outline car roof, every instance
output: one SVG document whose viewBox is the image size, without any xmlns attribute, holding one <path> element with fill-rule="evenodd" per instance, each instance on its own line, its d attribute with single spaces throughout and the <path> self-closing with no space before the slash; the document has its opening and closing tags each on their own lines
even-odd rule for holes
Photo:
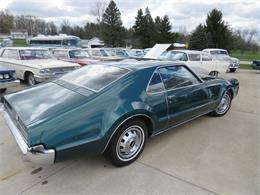
<svg viewBox="0 0 260 195">
<path fill-rule="evenodd" d="M 102 63 L 102 64 L 114 66 L 125 68 L 132 70 L 150 69 L 151 68 L 156 69 L 156 68 L 161 66 L 165 66 L 172 65 L 170 66 L 179 65 L 185 65 L 184 63 L 169 61 L 150 60 L 149 60 L 144 60 L 140 61 L 130 61 L 112 62 L 108 62 Z"/>
<path fill-rule="evenodd" d="M 226 51 L 228 50 L 217 48 L 209 48 L 202 50 L 205 51 L 216 51 L 217 50 Z"/>
<path fill-rule="evenodd" d="M 196 50 L 171 50 L 169 51 L 183 52 L 190 54 L 193 53 L 200 54 L 203 52 Z"/>
</svg>

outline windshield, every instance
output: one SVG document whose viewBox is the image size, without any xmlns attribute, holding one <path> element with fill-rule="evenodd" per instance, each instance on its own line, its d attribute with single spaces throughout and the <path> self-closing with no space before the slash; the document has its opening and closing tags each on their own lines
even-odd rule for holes
<svg viewBox="0 0 260 195">
<path fill-rule="evenodd" d="M 74 58 L 79 59 L 89 58 L 90 57 L 88 53 L 86 51 L 82 50 L 72 50 L 68 52 L 70 53 L 69 54 L 70 58 Z"/>
<path fill-rule="evenodd" d="M 174 60 L 179 61 L 186 61 L 188 60 L 187 55 L 183 52 L 172 51 L 168 52 L 165 56 L 166 59 Z"/>
<path fill-rule="evenodd" d="M 130 71 L 127 69 L 113 66 L 103 65 L 90 65 L 72 72 L 62 77 L 61 79 L 66 81 L 92 90 L 97 91 L 103 88 L 111 83 L 117 79 L 118 79 L 128 73 Z"/>
<path fill-rule="evenodd" d="M 214 55 L 228 55 L 228 52 L 224 50 L 214 50 L 209 52 L 211 53 L 209 54 Z"/>
<path fill-rule="evenodd" d="M 105 49 L 107 50 L 103 50 L 109 55 L 112 56 L 116 56 L 115 52 L 111 49 Z"/>
<path fill-rule="evenodd" d="M 48 59 L 52 58 L 52 57 L 49 51 L 47 50 L 33 50 L 27 49 L 29 50 L 21 50 L 19 51 L 21 60 L 27 60 L 42 59 Z"/>
</svg>

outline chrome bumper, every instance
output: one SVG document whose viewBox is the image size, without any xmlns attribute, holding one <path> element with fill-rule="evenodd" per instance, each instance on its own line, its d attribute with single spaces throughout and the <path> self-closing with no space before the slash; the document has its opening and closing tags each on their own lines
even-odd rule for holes
<svg viewBox="0 0 260 195">
<path fill-rule="evenodd" d="M 57 74 L 41 75 L 34 75 L 36 82 L 40 83 L 42 82 L 54 80 L 59 78 L 63 76 L 68 73 L 70 72 L 62 72 L 64 73 Z"/>
<path fill-rule="evenodd" d="M 7 112 L 5 111 L 4 106 L 3 104 L 0 104 L 0 115 L 2 115 L 5 120 L 6 123 L 14 137 L 23 154 L 24 154 L 29 161 L 39 164 L 53 164 L 55 160 L 55 151 L 54 149 L 50 149 L 46 150 L 43 145 L 39 145 L 31 147 L 28 146 L 20 132 L 13 122 L 11 118 Z"/>
<path fill-rule="evenodd" d="M 0 83 L 0 89 L 2 89 L 6 88 L 19 86 L 20 82 L 19 80 L 15 80 L 13 81 Z"/>
</svg>

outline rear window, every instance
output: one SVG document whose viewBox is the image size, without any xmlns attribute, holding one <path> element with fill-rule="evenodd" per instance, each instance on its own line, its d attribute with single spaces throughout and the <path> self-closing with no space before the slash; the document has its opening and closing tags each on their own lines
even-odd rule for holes
<svg viewBox="0 0 260 195">
<path fill-rule="evenodd" d="M 105 87 L 114 81 L 122 77 L 128 73 L 130 71 L 127 69 L 114 66 L 104 65 L 89 65 L 85 67 L 77 70 L 65 75 L 61 79 L 66 81 L 92 90 L 97 91 Z"/>
</svg>

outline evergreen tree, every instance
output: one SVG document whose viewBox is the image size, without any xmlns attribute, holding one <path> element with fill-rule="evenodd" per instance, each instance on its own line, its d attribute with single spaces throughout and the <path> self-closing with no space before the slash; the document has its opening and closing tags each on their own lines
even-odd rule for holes
<svg viewBox="0 0 260 195">
<path fill-rule="evenodd" d="M 111 0 L 102 17 L 102 37 L 106 44 L 110 46 L 121 46 L 123 45 L 126 33 L 125 29 L 122 24 L 121 15 L 121 14 L 116 4 L 113 0 Z"/>
<path fill-rule="evenodd" d="M 192 34 L 189 43 L 189 49 L 199 50 L 203 50 L 204 49 L 212 46 L 211 41 L 210 34 L 206 32 L 206 31 L 205 27 L 201 24 L 197 26 L 195 30 Z"/>
<path fill-rule="evenodd" d="M 148 6 L 145 11 L 145 14 L 143 14 L 143 12 L 140 8 L 138 11 L 136 18 L 135 24 L 133 27 L 134 31 L 134 36 L 138 38 L 139 40 L 139 47 L 144 48 L 152 47 L 155 43 L 154 35 L 155 33 L 155 25 L 153 19 L 151 15 Z"/>
<path fill-rule="evenodd" d="M 207 15 L 206 24 L 206 30 L 210 35 L 212 39 L 213 46 L 217 48 L 226 48 L 228 44 L 229 38 L 229 31 L 228 27 L 223 20 L 222 12 L 216 9 L 214 9 Z"/>
<path fill-rule="evenodd" d="M 161 40 L 161 43 L 172 43 L 174 42 L 173 37 L 173 33 L 172 35 L 171 29 L 172 27 L 170 23 L 169 18 L 166 14 L 161 21 L 159 28 Z"/>
</svg>

